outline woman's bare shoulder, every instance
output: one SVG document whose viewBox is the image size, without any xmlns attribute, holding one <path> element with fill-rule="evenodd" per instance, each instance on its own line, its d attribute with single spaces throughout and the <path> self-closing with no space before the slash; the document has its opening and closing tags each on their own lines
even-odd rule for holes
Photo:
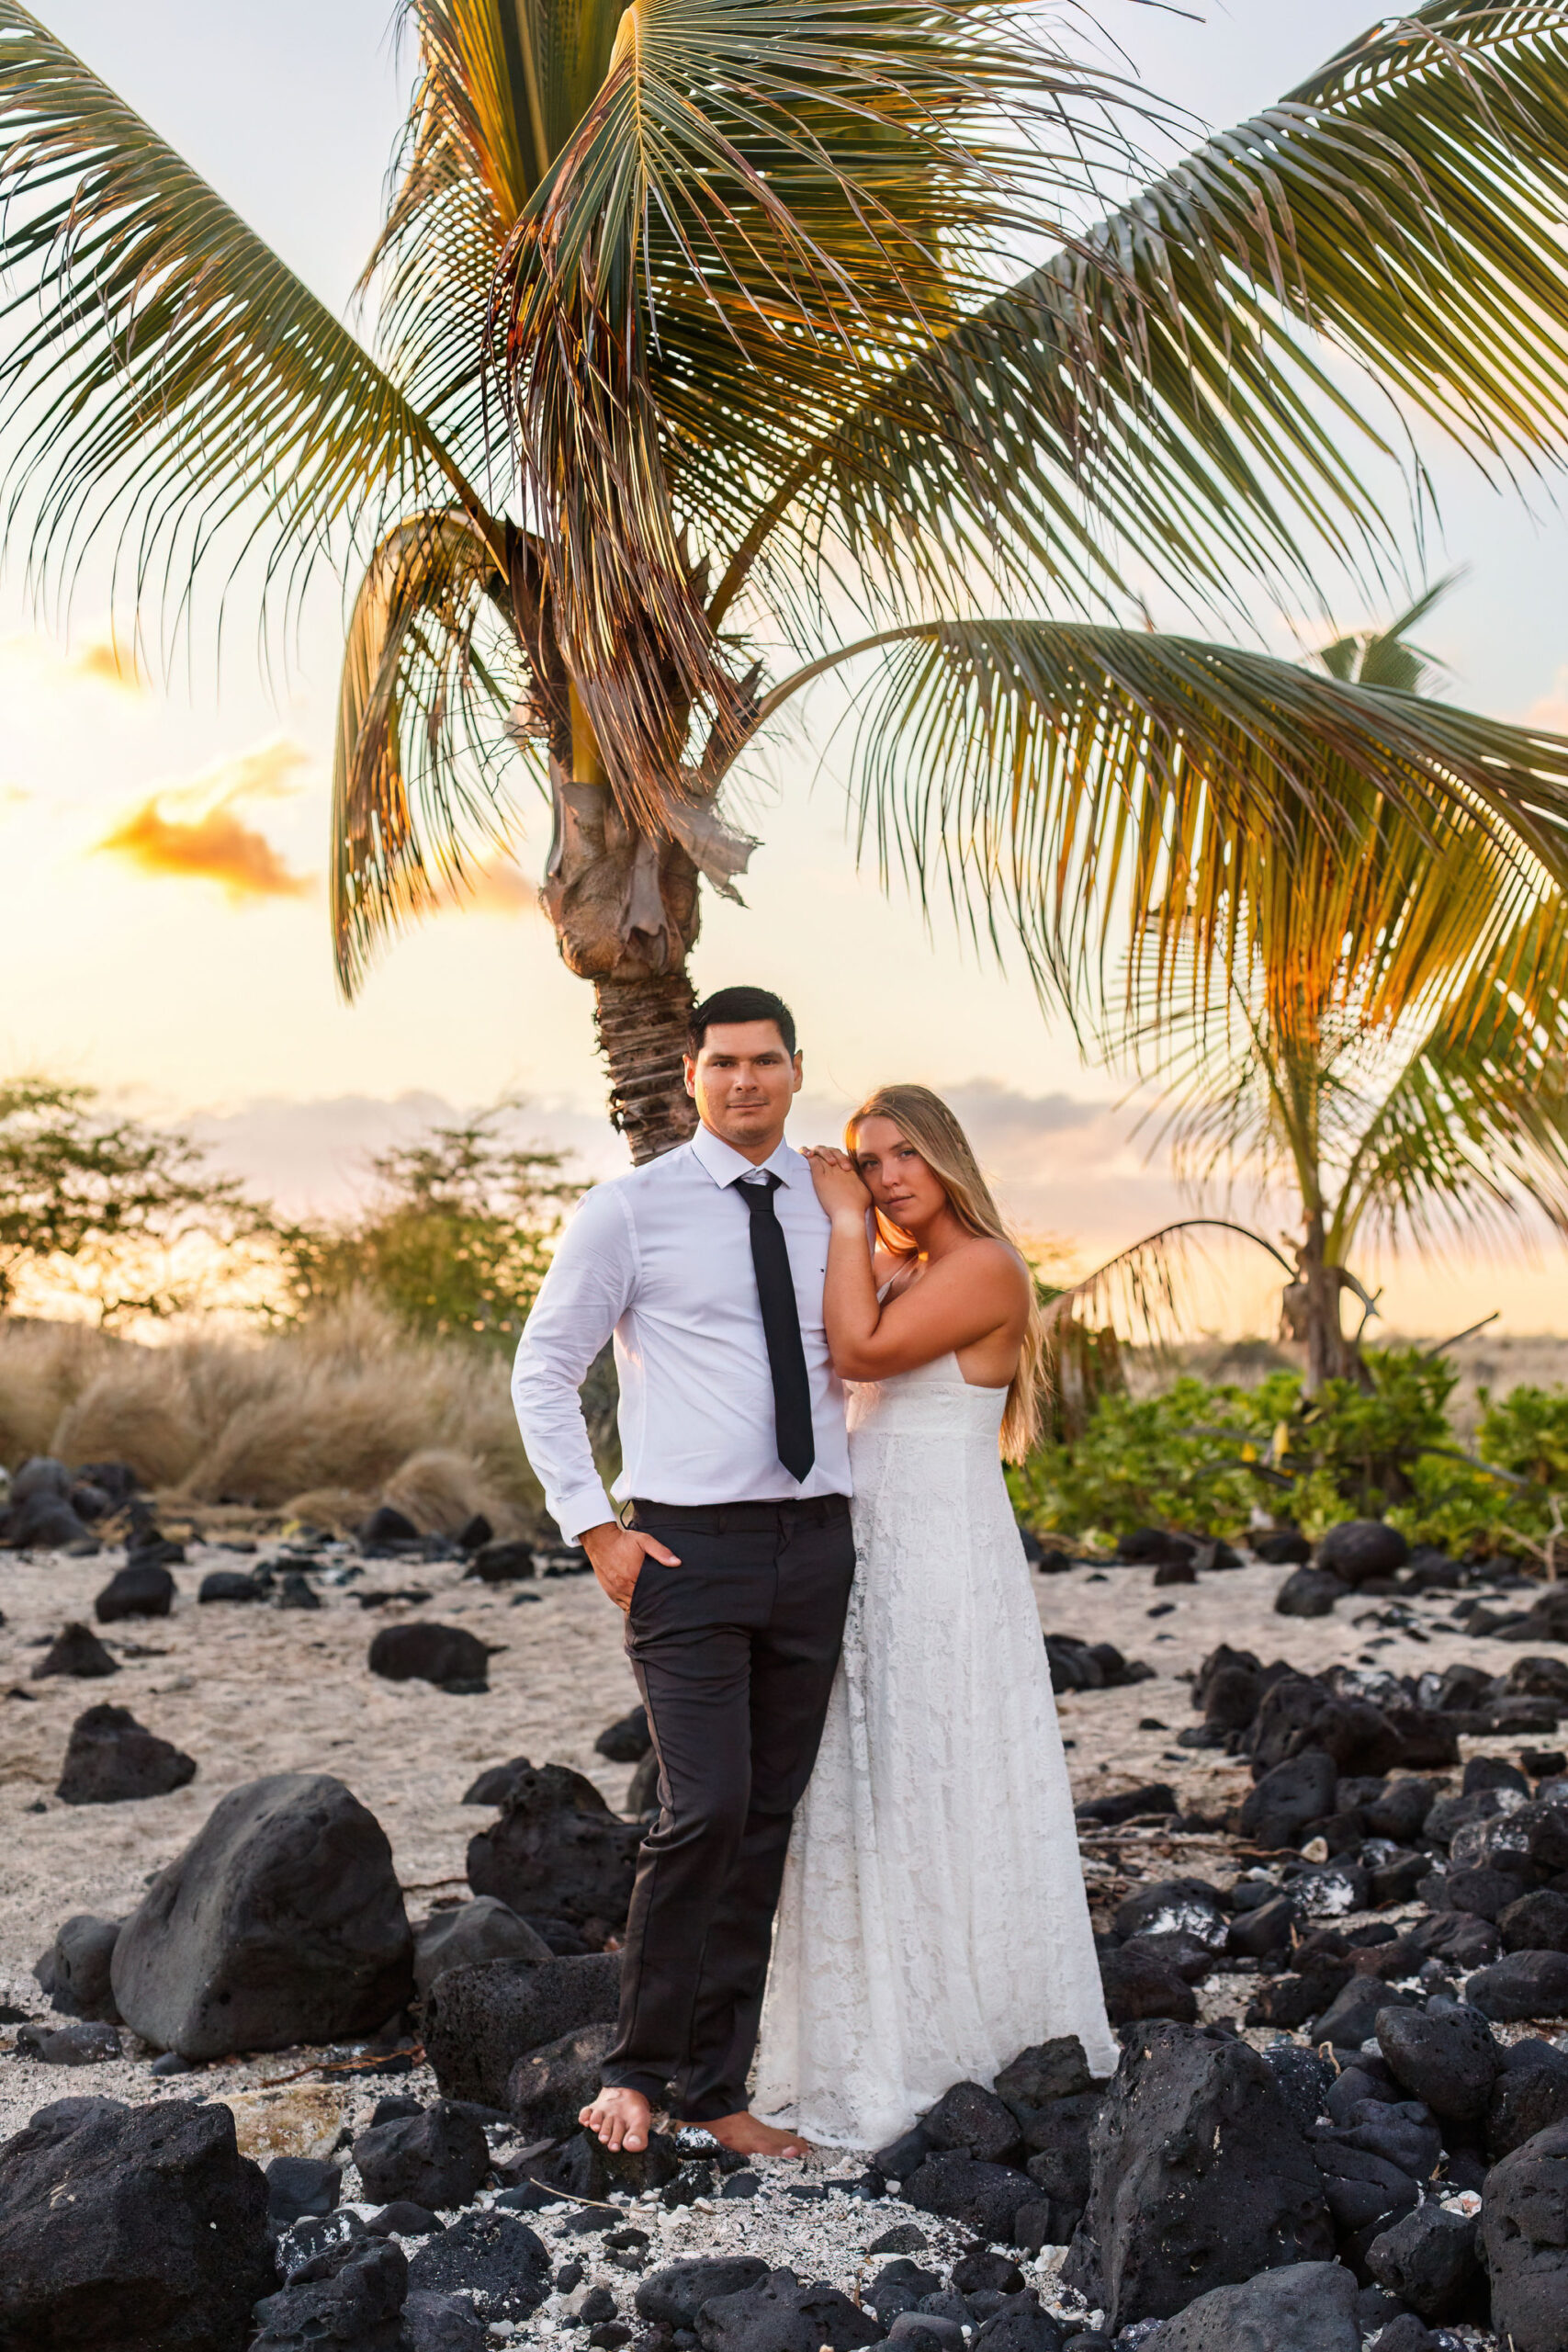
<svg viewBox="0 0 1568 2352">
<path fill-rule="evenodd" d="M 1020 1253 L 1010 1242 L 989 1236 L 973 1235 L 945 1254 L 942 1263 L 967 1283 L 980 1281 L 989 1287 L 1027 1295 L 1032 1287 L 1029 1268 Z"/>
</svg>

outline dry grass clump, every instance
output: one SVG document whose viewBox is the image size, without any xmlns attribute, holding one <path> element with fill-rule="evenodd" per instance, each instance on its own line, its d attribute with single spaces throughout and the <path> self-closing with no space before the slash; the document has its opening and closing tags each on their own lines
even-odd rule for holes
<svg viewBox="0 0 1568 2352">
<path fill-rule="evenodd" d="M 525 1529 L 543 1506 L 518 1440 L 503 1357 L 413 1335 L 375 1302 L 355 1296 L 297 1330 L 256 1341 L 225 1336 L 191 1336 L 157 1349 L 130 1345 L 76 1327 L 0 1324 L 0 1459 L 14 1464 L 30 1453 L 53 1452 L 70 1463 L 112 1459 L 127 1461 L 149 1485 L 191 1502 L 276 1510 L 310 1500 L 317 1523 L 343 1523 L 345 1510 L 386 1496 L 426 1532 L 452 1532 L 478 1510 L 509 1531 Z"/>
</svg>

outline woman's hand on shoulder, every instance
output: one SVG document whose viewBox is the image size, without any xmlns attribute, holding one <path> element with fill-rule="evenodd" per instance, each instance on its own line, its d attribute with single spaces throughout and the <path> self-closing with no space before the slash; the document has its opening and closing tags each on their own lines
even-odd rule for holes
<svg viewBox="0 0 1568 2352">
<path fill-rule="evenodd" d="M 872 1206 L 871 1194 L 848 1154 L 832 1147 L 806 1147 L 803 1154 L 808 1163 L 818 1201 L 829 1217 L 837 1216 L 857 1216 L 863 1218 Z"/>
</svg>

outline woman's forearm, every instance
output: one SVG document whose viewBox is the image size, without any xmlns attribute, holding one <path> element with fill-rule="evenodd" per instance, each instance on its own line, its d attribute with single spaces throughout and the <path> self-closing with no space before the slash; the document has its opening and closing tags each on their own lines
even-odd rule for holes
<svg viewBox="0 0 1568 2352">
<path fill-rule="evenodd" d="M 831 1220 L 824 1295 L 824 1319 L 829 1351 L 837 1363 L 840 1355 L 852 1355 L 867 1342 L 875 1330 L 881 1313 L 863 1213 L 836 1212 Z"/>
</svg>

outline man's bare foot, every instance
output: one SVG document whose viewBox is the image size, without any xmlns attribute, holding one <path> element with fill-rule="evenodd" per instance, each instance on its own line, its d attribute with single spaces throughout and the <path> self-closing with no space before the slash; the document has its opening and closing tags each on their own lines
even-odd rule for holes
<svg viewBox="0 0 1568 2352">
<path fill-rule="evenodd" d="M 797 2159 L 809 2152 L 809 2143 L 798 2134 L 768 2126 L 746 2110 L 716 2120 L 705 2121 L 702 2127 L 723 2146 L 739 2154 Z"/>
<path fill-rule="evenodd" d="M 580 2111 L 579 2123 L 592 2131 L 608 2149 L 637 2153 L 647 2148 L 650 2118 L 649 2102 L 640 2092 L 622 2087 L 604 2087 L 591 2104 Z"/>
</svg>

